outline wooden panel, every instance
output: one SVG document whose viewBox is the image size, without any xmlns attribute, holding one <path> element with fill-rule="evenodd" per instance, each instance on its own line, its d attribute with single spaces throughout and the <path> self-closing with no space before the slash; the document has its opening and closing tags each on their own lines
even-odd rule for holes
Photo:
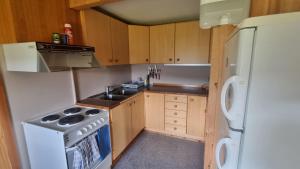
<svg viewBox="0 0 300 169">
<path fill-rule="evenodd" d="M 224 62 L 224 54 L 223 56 L 225 42 L 228 36 L 233 30 L 235 26 L 227 25 L 216 27 L 212 29 L 211 50 L 211 69 L 210 73 L 209 92 L 207 110 L 206 116 L 205 133 L 205 150 L 204 169 L 212 169 L 216 167 L 214 158 L 215 138 L 216 131 L 215 126 L 215 121 L 217 117 L 216 107 L 219 106 L 218 101 L 219 95 L 222 85 L 222 71 L 223 67 L 222 66 Z"/>
<path fill-rule="evenodd" d="M 169 134 L 179 135 L 177 134 L 181 135 L 186 134 L 186 127 L 178 125 L 166 124 L 165 127 L 166 132 L 171 133 Z"/>
<path fill-rule="evenodd" d="M 166 116 L 165 119 L 165 123 L 175 125 L 186 126 L 187 124 L 187 123 L 186 119 L 179 118 L 171 117 Z"/>
<path fill-rule="evenodd" d="M 166 103 L 168 101 L 172 102 L 187 103 L 187 96 L 185 95 L 168 94 L 165 95 L 165 99 Z"/>
<path fill-rule="evenodd" d="M 19 157 L 17 153 L 16 143 L 14 139 L 13 128 L 11 121 L 11 118 L 9 110 L 5 91 L 4 84 L 2 77 L 2 75 L 0 72 L 0 125 L 0 168 L 11 169 L 18 169 L 20 168 Z M 1 49 L 0 53 L 2 53 Z"/>
<path fill-rule="evenodd" d="M 130 25 L 128 26 L 129 38 L 129 50 L 130 64 L 144 64 L 149 63 L 150 59 L 149 43 L 150 43 L 149 27 L 147 26 L 142 26 Z"/>
<path fill-rule="evenodd" d="M 205 114 L 207 102 L 207 98 L 206 97 L 196 96 L 189 96 L 188 99 L 188 106 L 187 125 L 187 134 L 198 137 L 204 137 L 205 125 Z"/>
<path fill-rule="evenodd" d="M 79 12 L 68 8 L 67 1 L 63 0 L 40 1 L 34 0 L 25 0 L 21 1 L 17 0 L 10 0 L 12 9 L 16 34 L 17 42 L 40 41 L 51 42 L 51 36 L 53 32 L 63 33 L 64 29 L 64 23 L 71 23 L 74 37 L 74 42 L 77 44 L 81 44 L 82 40 L 80 22 Z"/>
<path fill-rule="evenodd" d="M 84 10 L 80 11 L 83 34 L 83 38 L 84 44 L 94 46 L 95 48 L 95 52 L 96 58 L 97 58 L 101 65 L 109 65 L 113 64 L 112 47 L 111 41 L 110 22 L 110 18 L 107 16 L 101 13 L 91 9 L 87 9 L 89 10 Z"/>
<path fill-rule="evenodd" d="M 291 12 L 300 11 L 300 1 L 298 0 L 252 0 L 251 2 L 251 6 L 250 15 L 253 16 L 260 16 L 274 14 L 289 12 Z"/>
<path fill-rule="evenodd" d="M 111 110 L 111 119 L 112 139 L 113 159 L 116 159 L 120 154 L 126 147 L 128 145 L 132 138 L 131 127 L 131 107 L 129 102 L 126 102 Z"/>
<path fill-rule="evenodd" d="M 69 0 L 69 7 L 75 9 L 80 10 L 101 5 L 108 3 L 119 1 L 120 0 Z"/>
<path fill-rule="evenodd" d="M 210 29 L 201 29 L 199 26 L 199 22 L 197 21 L 190 21 L 192 22 L 188 22 L 176 23 L 175 44 L 175 63 L 182 64 L 207 64 L 208 62 L 209 55 L 210 35 Z"/>
<path fill-rule="evenodd" d="M 112 18 L 110 18 L 111 29 L 111 33 L 113 54 L 114 64 L 129 64 L 129 50 L 128 31 L 128 25 L 116 19 Z"/>
<path fill-rule="evenodd" d="M 176 110 L 187 111 L 187 104 L 185 103 L 169 102 L 165 102 L 165 108 L 168 109 Z"/>
<path fill-rule="evenodd" d="M 132 133 L 133 137 L 137 136 L 139 133 L 140 132 L 144 129 L 145 125 L 145 120 L 144 103 L 144 95 L 145 94 L 141 93 L 133 99 L 132 106 Z"/>
<path fill-rule="evenodd" d="M 174 48 L 175 28 L 175 24 L 165 24 L 167 25 L 150 26 L 150 63 L 174 63 Z"/>
<path fill-rule="evenodd" d="M 165 111 L 165 115 L 166 117 L 170 117 L 181 118 L 186 119 L 187 115 L 187 112 L 186 111 L 172 110 L 166 109 Z"/>
<path fill-rule="evenodd" d="M 3 43 L 8 43 L 15 42 L 17 41 L 14 28 L 13 17 L 11 9 L 10 0 L 1 0 L 0 3 L 0 25 L 6 25 L 4 26 L 0 26 L 0 44 Z"/>
<path fill-rule="evenodd" d="M 145 93 L 145 105 L 146 123 L 146 128 L 151 130 L 160 131 L 164 131 L 164 116 L 165 118 L 164 111 L 164 94 L 156 93 Z"/>
</svg>

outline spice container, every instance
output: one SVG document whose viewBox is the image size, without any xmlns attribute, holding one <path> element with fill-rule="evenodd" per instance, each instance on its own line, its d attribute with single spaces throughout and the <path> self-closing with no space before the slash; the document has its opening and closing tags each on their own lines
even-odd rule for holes
<svg viewBox="0 0 300 169">
<path fill-rule="evenodd" d="M 66 23 L 64 26 L 64 32 L 68 37 L 68 41 L 67 39 L 68 44 L 72 45 L 73 43 L 74 45 L 74 42 L 72 30 L 71 24 Z"/>
</svg>

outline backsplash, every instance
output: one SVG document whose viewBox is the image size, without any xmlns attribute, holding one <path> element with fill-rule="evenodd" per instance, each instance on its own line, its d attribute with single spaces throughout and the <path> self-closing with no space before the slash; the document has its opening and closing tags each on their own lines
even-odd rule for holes
<svg viewBox="0 0 300 169">
<path fill-rule="evenodd" d="M 206 66 L 165 66 L 161 64 L 157 65 L 162 69 L 161 76 L 160 80 L 156 79 L 151 79 L 150 82 L 153 83 L 164 83 L 168 84 L 189 85 L 200 85 L 209 81 L 210 67 Z M 140 76 L 144 79 L 146 78 L 148 65 L 144 64 L 142 65 L 132 65 L 131 68 L 132 73 L 131 74 L 132 80 L 137 80 Z"/>
<path fill-rule="evenodd" d="M 99 68 L 78 70 L 78 74 L 77 75 L 78 79 L 79 95 L 80 99 L 83 99 L 88 97 L 105 91 L 105 87 L 109 85 L 116 85 L 121 84 L 127 81 L 131 80 L 131 67 L 128 65 L 123 65 L 119 66 L 114 66 Z"/>
</svg>

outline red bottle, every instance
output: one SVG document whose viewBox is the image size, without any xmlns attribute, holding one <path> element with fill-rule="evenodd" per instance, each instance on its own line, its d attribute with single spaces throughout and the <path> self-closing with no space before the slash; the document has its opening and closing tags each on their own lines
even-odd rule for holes
<svg viewBox="0 0 300 169">
<path fill-rule="evenodd" d="M 68 42 L 67 40 L 68 44 L 72 45 L 73 43 L 74 45 L 74 40 L 72 30 L 71 24 L 66 23 L 64 26 L 64 32 L 67 36 L 68 38 Z"/>
</svg>

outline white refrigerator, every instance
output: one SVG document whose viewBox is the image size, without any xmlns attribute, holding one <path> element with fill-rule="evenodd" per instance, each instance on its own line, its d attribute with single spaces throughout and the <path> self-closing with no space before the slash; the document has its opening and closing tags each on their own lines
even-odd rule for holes
<svg viewBox="0 0 300 169">
<path fill-rule="evenodd" d="M 300 12 L 292 13 L 273 15 L 246 19 L 239 25 L 237 29 L 230 37 L 225 46 L 225 55 L 228 59 L 228 63 L 230 68 L 230 77 L 226 80 L 222 89 L 221 98 L 221 109 L 228 123 L 229 129 L 227 137 L 221 138 L 216 146 L 215 158 L 218 169 L 293 169 L 300 168 Z M 221 158 L 223 154 L 226 158 Z"/>
</svg>

